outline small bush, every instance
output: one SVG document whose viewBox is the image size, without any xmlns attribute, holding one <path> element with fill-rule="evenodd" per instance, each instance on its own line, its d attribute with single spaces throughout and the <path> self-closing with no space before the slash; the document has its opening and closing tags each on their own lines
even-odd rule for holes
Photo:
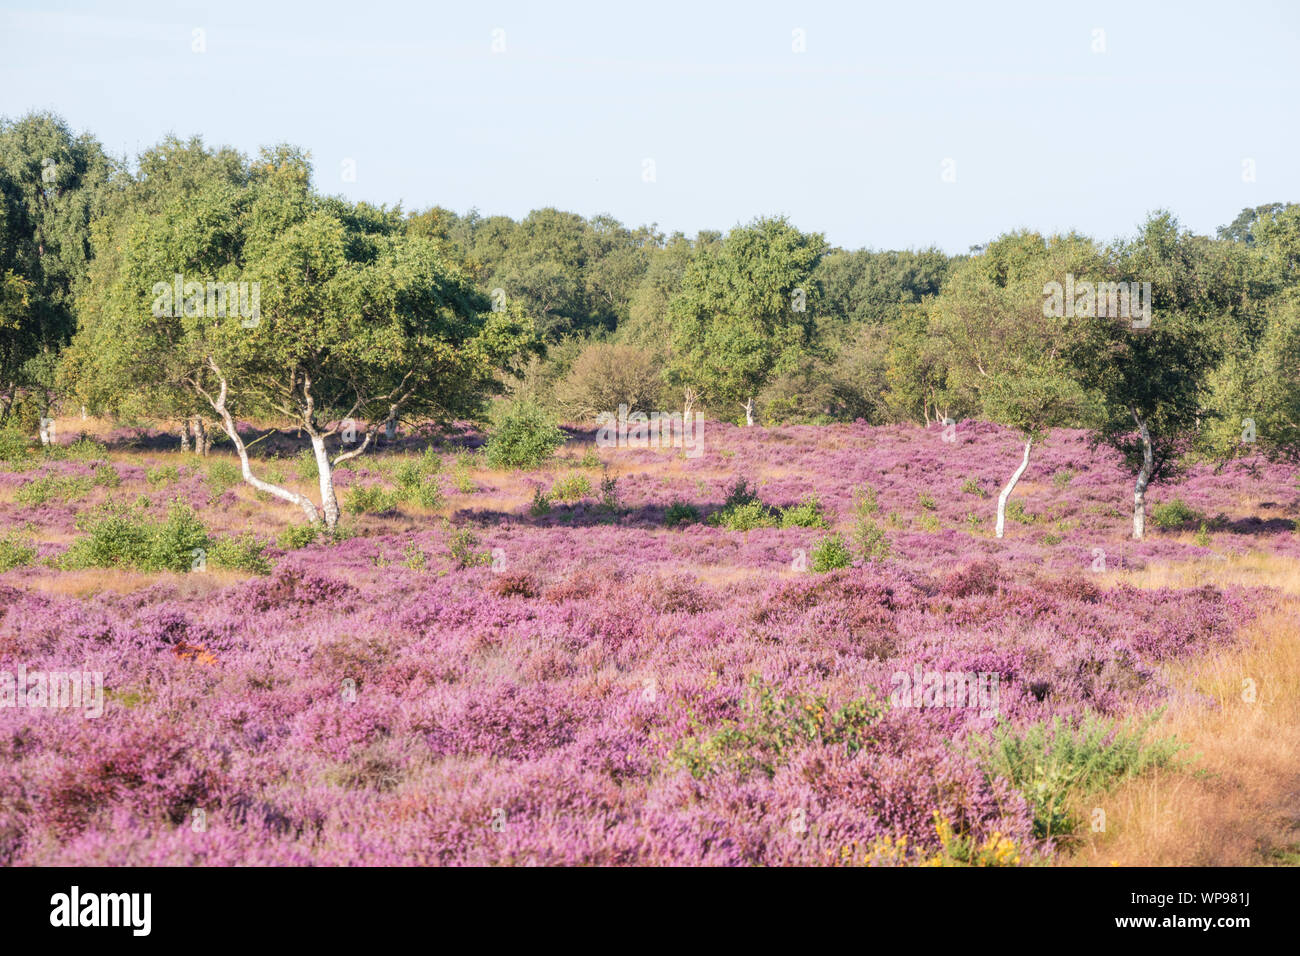
<svg viewBox="0 0 1300 956">
<path fill-rule="evenodd" d="M 854 511 L 859 515 L 870 517 L 879 513 L 878 491 L 871 484 L 865 484 L 854 489 Z"/>
<path fill-rule="evenodd" d="M 146 482 L 150 488 L 154 488 L 179 481 L 179 468 L 174 464 L 165 464 L 149 468 L 146 473 Z"/>
<path fill-rule="evenodd" d="M 1058 716 L 1017 731 L 1004 721 L 994 729 L 991 739 L 976 738 L 972 745 L 973 755 L 984 765 L 990 776 L 1003 777 L 1026 796 L 1033 810 L 1035 835 L 1041 838 L 1070 838 L 1081 824 L 1072 806 L 1073 798 L 1108 789 L 1149 769 L 1167 766 L 1183 746 L 1169 738 L 1145 742 L 1150 728 L 1159 716 L 1158 712 L 1141 721 L 1123 723 L 1089 714 L 1080 720 Z"/>
<path fill-rule="evenodd" d="M 1179 498 L 1175 498 L 1173 501 L 1157 505 L 1152 508 L 1151 515 L 1154 524 L 1163 529 L 1175 529 L 1202 520 L 1203 516 L 1189 506 Z"/>
<path fill-rule="evenodd" d="M 116 469 L 110 464 L 104 463 L 96 466 L 93 473 L 92 482 L 96 487 L 118 487 L 121 482 L 120 476 Z"/>
<path fill-rule="evenodd" d="M 73 459 L 87 461 L 106 457 L 108 450 L 106 445 L 92 438 L 83 432 L 76 440 L 69 445 L 67 451 L 68 457 Z"/>
<path fill-rule="evenodd" d="M 128 567 L 147 572 L 166 570 L 184 572 L 191 570 L 197 552 L 209 550 L 210 540 L 206 529 L 191 508 L 176 500 L 169 507 L 166 519 L 161 522 L 151 522 L 136 508 L 107 507 L 78 519 L 78 528 L 87 532 L 86 536 L 75 541 L 58 563 L 68 569 L 90 567 Z"/>
<path fill-rule="evenodd" d="M 297 550 L 308 546 L 315 542 L 321 535 L 324 529 L 320 524 L 310 523 L 312 524 L 290 525 L 281 532 L 277 540 L 277 545 L 283 550 Z"/>
<path fill-rule="evenodd" d="M 669 527 L 675 527 L 682 524 L 699 522 L 699 510 L 687 503 L 675 501 L 665 510 L 665 525 Z"/>
<path fill-rule="evenodd" d="M 349 489 L 344 501 L 344 511 L 357 515 L 371 513 L 380 513 L 394 509 L 399 501 L 397 493 L 379 485 L 355 486 Z"/>
<path fill-rule="evenodd" d="M 937 509 L 937 504 L 935 500 L 931 495 L 924 493 L 918 493 L 918 502 L 922 508 L 929 511 L 933 511 Z"/>
<path fill-rule="evenodd" d="M 822 512 L 822 507 L 818 498 L 810 495 L 798 504 L 784 509 L 781 513 L 780 524 L 783 528 L 795 527 L 814 528 L 828 528 L 828 523 Z"/>
<path fill-rule="evenodd" d="M 478 550 L 479 539 L 470 528 L 464 528 L 453 533 L 450 537 L 448 543 L 449 553 L 455 566 L 461 569 L 489 564 L 491 560 L 490 553 Z"/>
<path fill-rule="evenodd" d="M 977 479 L 973 477 L 969 477 L 962 483 L 961 490 L 964 493 L 974 495 L 980 498 L 988 498 L 989 492 L 983 488 Z"/>
<path fill-rule="evenodd" d="M 518 401 L 511 404 L 498 418 L 486 444 L 486 457 L 490 467 L 501 469 L 536 468 L 548 460 L 566 439 L 565 435 L 539 406 L 529 401 Z"/>
<path fill-rule="evenodd" d="M 315 482 L 319 480 L 319 469 L 313 449 L 303 449 L 295 459 L 295 469 L 299 480 L 305 482 Z"/>
<path fill-rule="evenodd" d="M 839 534 L 830 534 L 819 540 L 812 549 L 810 568 L 813 572 L 822 573 L 837 569 L 849 567 L 852 563 L 852 554 Z"/>
<path fill-rule="evenodd" d="M 529 510 L 530 515 L 534 517 L 541 517 L 547 514 L 551 511 L 551 500 L 548 494 L 542 491 L 540 487 L 534 488 L 533 498 Z"/>
<path fill-rule="evenodd" d="M 1073 469 L 1065 468 L 1055 472 L 1052 477 L 1052 482 L 1055 487 L 1060 488 L 1066 488 L 1077 474 Z"/>
<path fill-rule="evenodd" d="M 1199 547 L 1208 548 L 1211 543 L 1211 537 L 1206 523 L 1202 521 L 1199 526 L 1198 530 L 1195 537 L 1195 542 Z"/>
<path fill-rule="evenodd" d="M 33 443 L 30 437 L 13 428 L 0 429 L 0 461 L 18 461 L 27 457 L 32 447 Z"/>
<path fill-rule="evenodd" d="M 33 505 L 41 505 L 54 498 L 58 498 L 69 502 L 84 498 L 91 490 L 93 483 L 90 478 L 81 476 L 63 476 L 50 474 L 24 483 L 15 494 L 15 501 L 22 504 Z"/>
<path fill-rule="evenodd" d="M 225 492 L 243 481 L 242 467 L 228 460 L 217 459 L 209 463 L 206 476 L 206 482 L 210 490 L 210 497 L 213 501 L 221 497 Z"/>
<path fill-rule="evenodd" d="M 728 506 L 711 517 L 711 524 L 733 531 L 749 531 L 757 528 L 778 526 L 779 516 L 761 501 L 752 501 L 745 504 Z"/>
<path fill-rule="evenodd" d="M 19 537 L 17 532 L 12 532 L 0 538 L 0 573 L 30 564 L 35 558 L 37 552 L 34 546 Z"/>
<path fill-rule="evenodd" d="M 883 561 L 889 557 L 891 550 L 891 543 L 883 528 L 873 519 L 864 515 L 859 515 L 855 523 L 853 538 L 854 545 L 863 563 L 874 561 Z"/>
<path fill-rule="evenodd" d="M 556 501 L 564 502 L 581 500 L 591 494 L 591 482 L 587 475 L 575 472 L 554 482 L 550 491 L 550 498 Z"/>
<path fill-rule="evenodd" d="M 1015 522 L 1028 525 L 1034 523 L 1037 516 L 1026 512 L 1022 501 L 1016 500 L 1008 502 L 1005 510 L 1005 514 L 1007 518 Z"/>
<path fill-rule="evenodd" d="M 266 544 L 258 539 L 251 533 L 245 533 L 236 537 L 224 537 L 212 543 L 207 555 L 209 563 L 215 567 L 257 574 L 268 574 L 271 569 L 271 563 L 263 554 Z"/>
<path fill-rule="evenodd" d="M 601 480 L 599 509 L 611 514 L 618 510 L 619 502 L 616 478 L 605 473 Z"/>
</svg>

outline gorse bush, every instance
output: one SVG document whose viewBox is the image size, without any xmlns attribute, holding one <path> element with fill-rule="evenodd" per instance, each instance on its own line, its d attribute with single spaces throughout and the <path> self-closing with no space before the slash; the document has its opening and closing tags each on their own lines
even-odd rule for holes
<svg viewBox="0 0 1300 956">
<path fill-rule="evenodd" d="M 566 436 L 541 407 L 531 401 L 521 400 L 511 404 L 497 417 L 486 444 L 486 458 L 490 467 L 500 469 L 537 468 L 551 458 L 557 448 L 565 442 Z"/>
<path fill-rule="evenodd" d="M 589 496 L 592 490 L 590 480 L 587 475 L 577 472 L 571 474 L 557 480 L 552 484 L 549 495 L 552 500 L 563 502 L 576 501 Z"/>
<path fill-rule="evenodd" d="M 1090 714 L 1081 719 L 1057 716 L 1019 730 L 1004 721 L 994 729 L 990 738 L 974 738 L 971 751 L 992 776 L 1003 777 L 1026 796 L 1033 808 L 1035 835 L 1044 838 L 1070 838 L 1081 824 L 1072 801 L 1077 797 L 1109 789 L 1124 780 L 1149 770 L 1168 766 L 1183 746 L 1171 739 L 1146 740 L 1152 726 L 1159 717 L 1159 711 L 1142 720 L 1120 722 Z"/>
<path fill-rule="evenodd" d="M 754 674 L 749 680 L 747 697 L 741 702 L 741 716 L 710 730 L 691 711 L 688 725 L 692 732 L 676 741 L 669 753 L 669 761 L 688 770 L 697 780 L 724 769 L 739 772 L 742 776 L 757 772 L 772 776 L 794 750 L 809 746 L 838 746 L 848 753 L 854 753 L 873 743 L 872 729 L 884 710 L 868 699 L 856 699 L 832 711 L 825 696 L 807 693 L 783 693 Z"/>
</svg>

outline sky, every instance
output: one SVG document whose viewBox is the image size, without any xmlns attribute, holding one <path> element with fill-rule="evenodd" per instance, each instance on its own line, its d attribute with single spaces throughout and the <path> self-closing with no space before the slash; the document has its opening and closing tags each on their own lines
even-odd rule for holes
<svg viewBox="0 0 1300 956">
<path fill-rule="evenodd" d="M 15 118 L 31 110 L 52 110 L 116 155 L 131 157 L 170 134 L 254 153 L 259 146 L 287 142 L 309 150 L 321 191 L 412 210 L 434 205 L 516 217 L 545 206 L 692 234 L 778 214 L 844 248 L 939 248 L 955 254 L 1015 228 L 1082 232 L 1104 241 L 1131 234 L 1152 210 L 1169 209 L 1193 232 L 1211 233 L 1249 205 L 1300 200 L 1300 2 L 1077 3 L 765 2 L 504 3 L 500 2 L 144 2 L 98 3 L 0 0 L 0 115 Z"/>
</svg>

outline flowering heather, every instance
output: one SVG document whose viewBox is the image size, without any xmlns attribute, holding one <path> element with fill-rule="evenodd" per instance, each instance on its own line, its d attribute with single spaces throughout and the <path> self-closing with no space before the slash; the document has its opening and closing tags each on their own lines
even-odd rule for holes
<svg viewBox="0 0 1300 956">
<path fill-rule="evenodd" d="M 807 864 L 923 861 L 945 853 L 958 834 L 1003 862 L 1061 852 L 1060 842 L 1037 830 L 1029 796 L 980 761 L 970 739 L 1063 717 L 1140 718 L 1170 699 L 1162 665 L 1233 645 L 1240 628 L 1273 598 L 1261 590 L 1135 588 L 1114 571 L 1259 551 L 1296 557 L 1297 469 L 1256 460 L 1187 468 L 1177 483 L 1152 487 L 1155 504 L 1181 499 L 1206 525 L 1153 529 L 1145 542 L 1127 541 L 1131 477 L 1111 452 L 1090 449 L 1082 432 L 1054 431 L 1012 497 L 1024 507 L 1002 542 L 991 537 L 993 500 L 1019 456 L 1016 434 L 971 421 L 947 444 L 937 430 L 859 425 L 744 429 L 709 423 L 702 457 L 687 460 L 662 451 L 603 449 L 599 457 L 617 481 L 616 504 L 600 499 L 600 469 L 590 469 L 592 495 L 531 514 L 532 494 L 579 466 L 572 450 L 553 468 L 509 474 L 472 462 L 474 491 L 458 489 L 450 446 L 437 478 L 446 501 L 440 510 L 406 506 L 356 519 L 353 536 L 292 550 L 271 543 L 296 515 L 240 486 L 213 499 L 201 460 L 162 451 L 107 453 L 121 485 L 93 485 L 77 500 L 25 505 L 14 498 L 22 484 L 48 474 L 92 479 L 97 462 L 53 461 L 0 475 L 0 526 L 35 542 L 37 560 L 0 574 L 0 672 L 74 670 L 103 673 L 104 716 L 91 720 L 70 709 L 0 706 L 0 864 Z M 143 494 L 158 515 L 174 497 L 194 508 L 215 537 L 249 531 L 266 541 L 272 573 L 59 571 L 55 560 L 78 538 L 77 517 L 107 502 L 131 502 Z M 889 556 L 818 575 L 798 566 L 829 529 L 851 538 L 861 488 L 875 489 L 874 519 L 891 542 Z M 741 533 L 707 523 L 742 476 L 773 509 L 816 498 L 829 528 L 769 526 Z M 971 706 L 900 706 L 890 700 L 899 674 L 987 674 L 997 685 L 996 714 Z M 360 463 L 339 482 L 388 483 L 384 458 L 407 450 L 399 443 Z M 702 519 L 665 527 L 664 512 L 676 501 L 694 505 Z M 177 463 L 176 479 L 149 481 L 149 469 Z M 452 537 L 460 541 L 483 560 L 453 560 Z M 274 463 L 293 480 L 295 460 Z"/>
</svg>

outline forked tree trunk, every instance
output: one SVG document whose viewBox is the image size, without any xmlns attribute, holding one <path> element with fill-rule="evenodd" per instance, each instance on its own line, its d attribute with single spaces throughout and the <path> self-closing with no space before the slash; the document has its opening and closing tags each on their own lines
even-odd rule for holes
<svg viewBox="0 0 1300 956">
<path fill-rule="evenodd" d="M 1005 521 L 1005 513 L 1007 500 L 1025 471 L 1029 463 L 1033 439 L 1031 438 L 1026 441 L 1022 462 L 1013 474 L 1008 482 L 999 495 L 997 507 L 996 532 L 996 537 L 1000 539 L 1004 537 Z"/>
<path fill-rule="evenodd" d="M 1138 427 L 1143 449 L 1143 462 L 1137 477 L 1134 493 L 1133 528 L 1133 538 L 1138 541 L 1144 537 L 1145 529 L 1145 495 L 1153 468 L 1153 454 L 1149 431 L 1145 422 L 1134 408 L 1133 415 Z"/>
<path fill-rule="evenodd" d="M 223 430 L 231 440 L 240 459 L 242 475 L 245 481 L 256 489 L 299 506 L 310 523 L 317 524 L 320 520 L 320 516 L 314 503 L 304 495 L 265 481 L 252 474 L 247 449 L 238 433 L 231 415 L 226 407 L 228 389 L 226 380 L 218 373 L 220 388 L 218 396 L 215 400 L 205 395 L 222 422 Z"/>
</svg>

